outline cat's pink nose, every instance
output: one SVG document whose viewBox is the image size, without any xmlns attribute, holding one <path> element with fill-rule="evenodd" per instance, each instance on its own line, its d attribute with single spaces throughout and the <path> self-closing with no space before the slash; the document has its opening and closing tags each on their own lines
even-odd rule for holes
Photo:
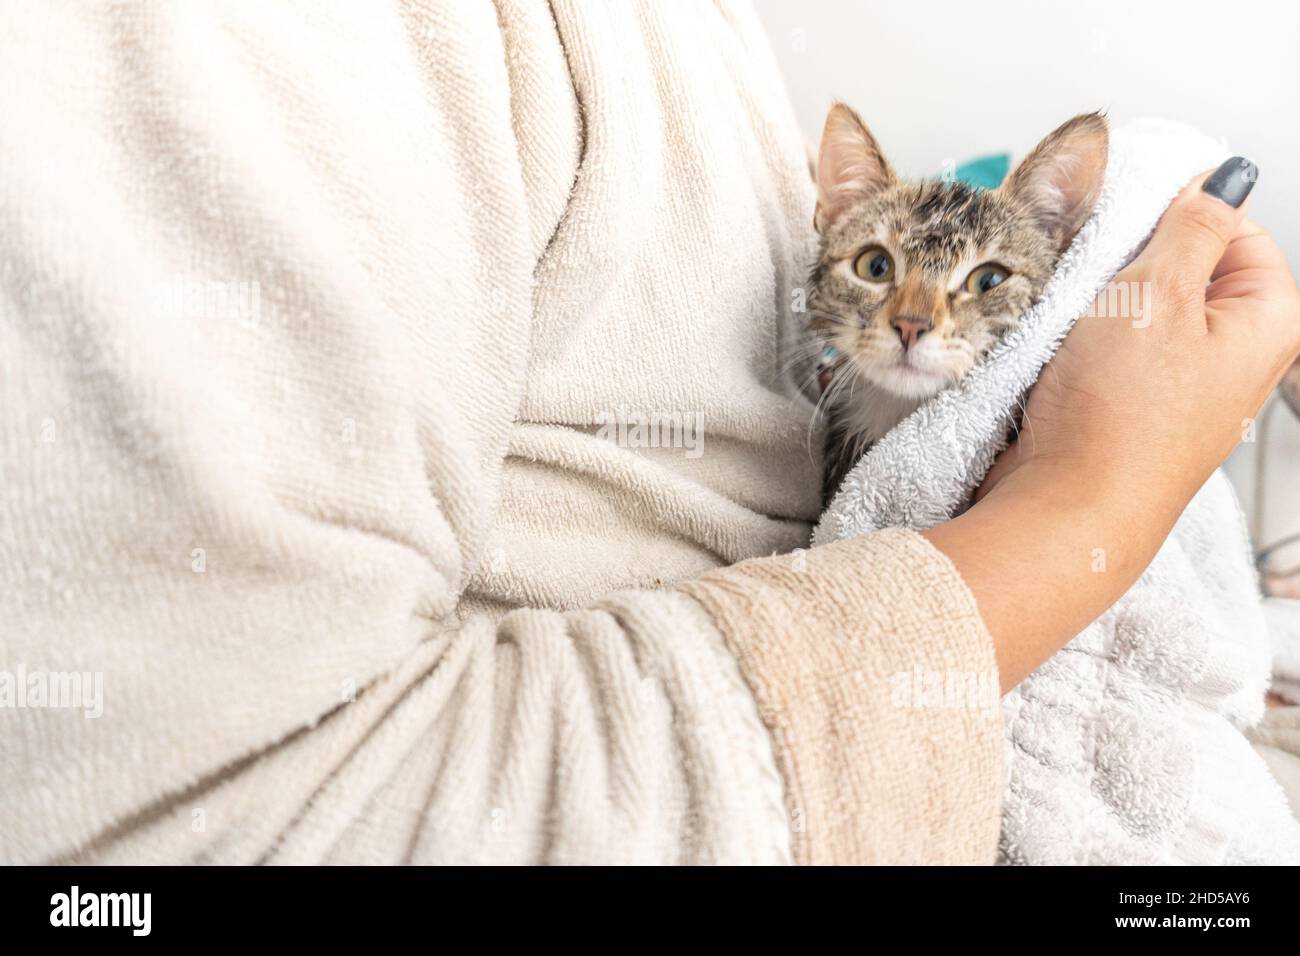
<svg viewBox="0 0 1300 956">
<path fill-rule="evenodd" d="M 892 320 L 891 324 L 898 333 L 906 350 L 914 347 L 921 337 L 926 333 L 932 330 L 933 326 L 931 320 L 916 317 L 904 316 L 897 316 Z"/>
</svg>

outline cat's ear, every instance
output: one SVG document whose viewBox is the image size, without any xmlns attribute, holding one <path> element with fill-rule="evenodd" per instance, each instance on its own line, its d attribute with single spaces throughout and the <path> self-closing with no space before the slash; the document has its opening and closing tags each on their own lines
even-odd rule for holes
<svg viewBox="0 0 1300 956">
<path fill-rule="evenodd" d="M 836 101 L 827 116 L 819 151 L 816 174 L 817 188 L 817 201 L 814 224 L 819 233 L 823 233 L 830 224 L 849 207 L 879 189 L 895 181 L 894 175 L 875 140 L 856 113 L 845 104 Z"/>
<path fill-rule="evenodd" d="M 1106 120 L 1099 112 L 1076 116 L 1048 135 L 1014 170 L 999 189 L 1025 205 L 1060 250 L 1064 251 L 1091 214 L 1101 191 L 1108 157 L 1108 129 Z"/>
</svg>

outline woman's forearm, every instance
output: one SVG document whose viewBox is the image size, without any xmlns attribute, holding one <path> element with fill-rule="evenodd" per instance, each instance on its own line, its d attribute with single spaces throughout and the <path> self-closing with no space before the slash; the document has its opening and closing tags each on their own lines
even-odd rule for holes
<svg viewBox="0 0 1300 956">
<path fill-rule="evenodd" d="M 1102 613 L 1130 587 L 1153 558 L 1178 517 L 1176 495 L 1135 494 L 1120 482 L 1108 483 L 1081 469 L 1064 470 L 1031 464 L 1007 476 L 971 510 L 924 533 L 925 537 L 951 560 L 973 594 L 993 641 L 1002 692 L 1010 690 Z"/>
</svg>

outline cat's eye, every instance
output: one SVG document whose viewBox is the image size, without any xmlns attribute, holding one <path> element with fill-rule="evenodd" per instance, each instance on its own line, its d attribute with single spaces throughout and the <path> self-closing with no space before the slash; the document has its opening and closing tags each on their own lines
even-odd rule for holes
<svg viewBox="0 0 1300 956">
<path fill-rule="evenodd" d="M 980 266 L 973 270 L 968 277 L 965 284 L 967 291 L 978 295 L 986 293 L 997 287 L 1010 276 L 1010 272 L 997 264 L 989 263 Z"/>
<path fill-rule="evenodd" d="M 869 282 L 878 283 L 889 282 L 894 276 L 894 263 L 892 258 L 886 250 L 878 246 L 873 246 L 863 251 L 854 262 L 854 270 L 857 276 Z"/>
</svg>

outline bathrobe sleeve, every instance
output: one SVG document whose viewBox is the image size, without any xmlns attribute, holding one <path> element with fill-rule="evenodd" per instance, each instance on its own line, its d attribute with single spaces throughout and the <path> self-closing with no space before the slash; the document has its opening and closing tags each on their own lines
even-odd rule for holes
<svg viewBox="0 0 1300 956">
<path fill-rule="evenodd" d="M 681 586 L 501 611 L 466 601 L 467 583 L 492 563 L 506 450 L 531 377 L 552 357 L 532 349 L 544 251 L 566 216 L 585 137 L 572 65 L 543 3 L 312 3 L 8 7 L 0 15 L 0 309 L 0 860 L 7 862 L 989 862 L 997 830 L 998 722 L 969 707 L 923 706 L 899 696 L 898 672 L 991 672 L 990 641 L 956 572 L 920 538 L 900 532 L 720 569 Z M 616 5 L 555 5 L 567 20 L 603 30 Z M 618 260 L 591 263 L 616 276 Z"/>
</svg>

